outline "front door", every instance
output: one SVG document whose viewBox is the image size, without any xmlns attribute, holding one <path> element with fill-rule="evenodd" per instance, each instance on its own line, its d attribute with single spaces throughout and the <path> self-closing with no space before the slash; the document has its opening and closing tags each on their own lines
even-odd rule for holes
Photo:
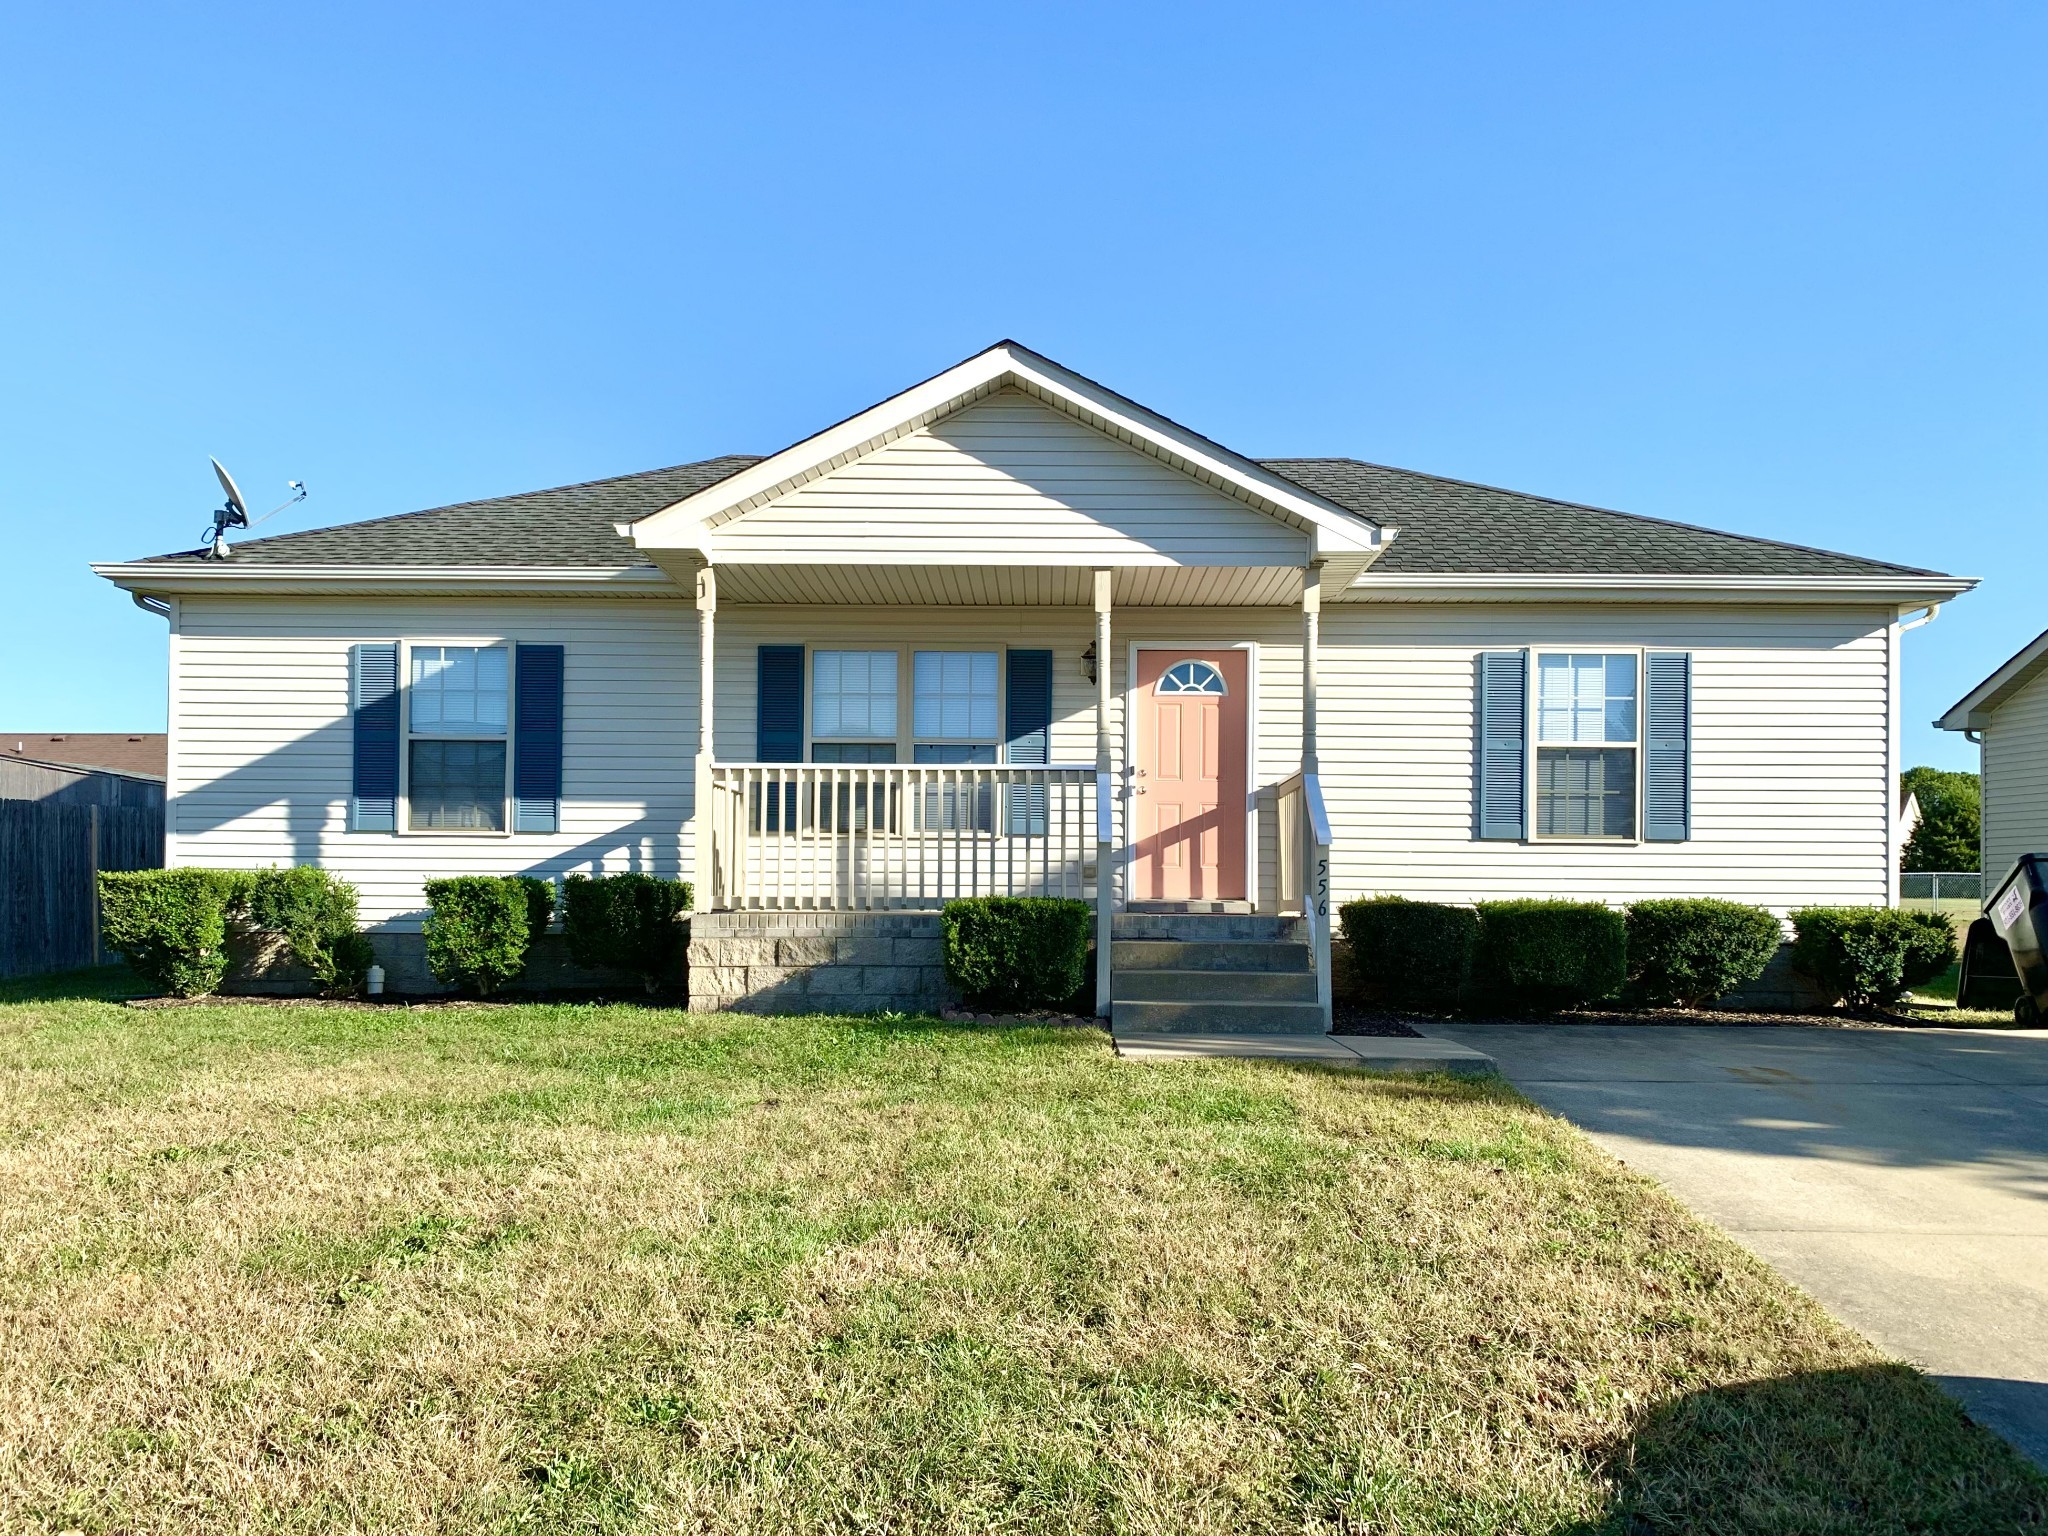
<svg viewBox="0 0 2048 1536">
<path fill-rule="evenodd" d="M 1246 897 L 1246 790 L 1250 653 L 1236 648 L 1139 648 L 1132 697 L 1135 716 L 1132 807 L 1135 831 L 1133 898 L 1140 900 L 1240 900 Z"/>
</svg>

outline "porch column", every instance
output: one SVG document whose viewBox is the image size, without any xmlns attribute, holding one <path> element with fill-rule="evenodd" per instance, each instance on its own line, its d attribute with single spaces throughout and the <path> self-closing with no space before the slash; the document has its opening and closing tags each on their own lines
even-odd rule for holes
<svg viewBox="0 0 2048 1536">
<path fill-rule="evenodd" d="M 1319 780 L 1318 717 L 1318 684 L 1321 560 L 1311 560 L 1304 570 L 1301 604 L 1303 624 L 1302 645 L 1302 829 L 1305 845 L 1300 851 L 1303 873 L 1303 912 L 1307 920 L 1320 1006 L 1326 1030 L 1333 1028 L 1333 980 L 1331 968 L 1330 854 L 1327 818 Z"/>
<path fill-rule="evenodd" d="M 714 568 L 707 563 L 697 571 L 696 602 L 699 624 L 698 650 L 699 672 L 699 738 L 696 756 L 693 807 L 695 838 L 692 877 L 694 911 L 705 912 L 712 910 L 715 849 L 712 822 L 712 781 L 715 674 L 715 644 L 716 580 Z"/>
<path fill-rule="evenodd" d="M 1095 645 L 1097 678 L 1096 726 L 1097 914 L 1096 1014 L 1109 1015 L 1114 891 L 1112 767 L 1110 713 L 1112 682 L 1111 618 L 1113 573 L 1105 568 L 1094 571 L 1093 596 L 1096 621 Z"/>
<path fill-rule="evenodd" d="M 1318 729 L 1318 670 L 1321 561 L 1313 561 L 1305 568 L 1301 599 L 1303 627 L 1302 678 L 1302 742 L 1301 769 L 1304 774 L 1319 774 Z"/>
</svg>

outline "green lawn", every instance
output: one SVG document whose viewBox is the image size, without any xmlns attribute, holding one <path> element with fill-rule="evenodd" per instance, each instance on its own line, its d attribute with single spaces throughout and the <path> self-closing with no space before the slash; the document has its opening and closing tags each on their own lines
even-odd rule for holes
<svg viewBox="0 0 2048 1536">
<path fill-rule="evenodd" d="M 632 1008 L 128 1010 L 61 985 L 0 989 L 0 1531 L 1498 1532 L 2010 1532 L 2048 1525 L 2048 1485 L 1911 1371 L 1884 1361 L 1780 1280 L 1568 1129 L 1498 1085 L 1392 1081 L 1253 1062 L 1119 1064 L 1099 1034 L 826 1019 L 710 1018 Z"/>
</svg>

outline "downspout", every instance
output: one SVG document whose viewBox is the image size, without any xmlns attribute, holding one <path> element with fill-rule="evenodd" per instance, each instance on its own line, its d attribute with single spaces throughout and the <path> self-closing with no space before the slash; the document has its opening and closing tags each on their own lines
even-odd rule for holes
<svg viewBox="0 0 2048 1536">
<path fill-rule="evenodd" d="M 137 607 L 168 620 L 171 611 L 169 604 L 165 600 L 139 592 L 131 592 L 131 599 Z"/>
</svg>

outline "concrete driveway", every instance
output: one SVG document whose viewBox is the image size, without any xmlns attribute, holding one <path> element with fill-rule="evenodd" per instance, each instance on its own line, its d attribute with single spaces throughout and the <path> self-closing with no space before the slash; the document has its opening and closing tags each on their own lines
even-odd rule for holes
<svg viewBox="0 0 2048 1536">
<path fill-rule="evenodd" d="M 1505 1076 L 1534 1100 L 1574 1121 L 1623 1161 L 1659 1180 L 1888 1352 L 1920 1365 L 1985 1423 L 2048 1467 L 2048 1031 L 1872 1031 L 1801 1028 L 1472 1025 L 1429 1029 L 1493 1055 Z"/>
</svg>

